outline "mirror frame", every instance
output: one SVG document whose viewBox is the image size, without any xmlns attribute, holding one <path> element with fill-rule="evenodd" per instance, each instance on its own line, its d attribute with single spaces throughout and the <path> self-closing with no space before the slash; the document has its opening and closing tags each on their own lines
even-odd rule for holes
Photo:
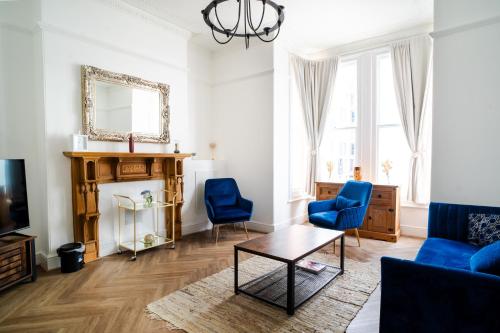
<svg viewBox="0 0 500 333">
<path fill-rule="evenodd" d="M 157 82 L 149 81 L 136 77 L 124 74 L 112 72 L 95 67 L 86 65 L 81 65 L 83 122 L 83 133 L 89 136 L 89 140 L 98 141 L 118 141 L 123 142 L 128 141 L 129 132 L 122 132 L 96 128 L 96 81 L 111 83 L 125 86 L 158 91 L 160 95 L 160 108 L 159 112 L 160 120 L 160 135 L 144 133 L 134 133 L 134 142 L 162 143 L 170 143 L 169 123 L 170 119 L 169 98 L 170 86 L 166 84 Z"/>
</svg>

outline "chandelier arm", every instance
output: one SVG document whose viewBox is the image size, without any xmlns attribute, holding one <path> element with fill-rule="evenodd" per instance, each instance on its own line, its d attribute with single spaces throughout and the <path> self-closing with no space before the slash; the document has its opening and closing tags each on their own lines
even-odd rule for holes
<svg viewBox="0 0 500 333">
<path fill-rule="evenodd" d="M 277 30 L 277 33 L 276 34 L 272 39 L 268 40 L 263 39 L 259 34 L 255 34 L 255 36 L 259 38 L 261 41 L 266 42 L 271 42 L 275 40 L 278 36 L 280 32 L 280 25 Z"/>
<path fill-rule="evenodd" d="M 219 41 L 215 35 L 214 29 L 212 27 L 211 32 L 212 30 L 212 35 L 215 41 L 218 43 L 223 45 L 228 43 L 232 40 L 235 35 L 234 33 L 230 35 L 232 36 L 230 37 L 229 37 L 227 41 Z"/>
<path fill-rule="evenodd" d="M 249 25 L 254 32 L 256 32 L 260 27 L 262 25 L 263 19 L 265 15 L 265 9 L 266 7 L 265 0 L 262 1 L 263 5 L 262 13 L 260 21 L 257 27 L 255 29 L 254 27 L 252 19 L 251 9 L 250 0 L 248 3 L 248 9 L 249 7 L 248 15 L 248 19 Z"/>
<path fill-rule="evenodd" d="M 226 29 L 222 24 L 218 16 L 217 5 L 215 6 L 214 7 L 215 16 L 222 30 L 226 31 L 228 30 L 232 32 L 237 30 L 240 21 L 241 11 L 241 1 L 244 1 L 242 0 L 238 1 L 239 5 L 238 6 L 238 19 L 236 25 L 231 29 Z"/>
</svg>

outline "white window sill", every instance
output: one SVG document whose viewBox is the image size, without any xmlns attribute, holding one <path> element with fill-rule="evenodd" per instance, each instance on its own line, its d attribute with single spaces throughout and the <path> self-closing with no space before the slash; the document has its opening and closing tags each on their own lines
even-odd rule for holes
<svg viewBox="0 0 500 333">
<path fill-rule="evenodd" d="M 406 201 L 401 201 L 400 206 L 406 208 L 427 209 L 426 210 L 429 208 L 429 204 L 423 204 Z"/>
<path fill-rule="evenodd" d="M 298 196 L 294 198 L 289 199 L 287 203 L 291 203 L 304 200 L 315 200 L 315 198 L 314 196 L 306 195 L 301 195 L 303 196 Z"/>
</svg>

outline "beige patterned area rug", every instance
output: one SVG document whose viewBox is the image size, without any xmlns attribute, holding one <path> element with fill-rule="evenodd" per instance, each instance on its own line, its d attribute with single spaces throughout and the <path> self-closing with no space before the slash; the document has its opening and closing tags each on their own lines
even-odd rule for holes
<svg viewBox="0 0 500 333">
<path fill-rule="evenodd" d="M 344 332 L 350 323 L 379 283 L 380 271 L 379 262 L 363 263 L 346 259 L 344 274 L 337 277 L 318 293 L 296 310 L 294 316 L 288 316 L 285 310 L 268 304 L 240 293 L 239 295 L 234 295 L 234 269 L 231 267 L 174 292 L 159 300 L 148 305 L 146 310 L 153 319 L 164 320 L 169 328 L 183 330 L 190 333 L 201 332 L 325 332 Z M 255 256 L 239 264 L 239 285 L 273 270 L 283 264 L 272 260 Z M 311 257 L 322 262 L 338 266 L 339 258 L 330 253 L 315 253 Z"/>
</svg>

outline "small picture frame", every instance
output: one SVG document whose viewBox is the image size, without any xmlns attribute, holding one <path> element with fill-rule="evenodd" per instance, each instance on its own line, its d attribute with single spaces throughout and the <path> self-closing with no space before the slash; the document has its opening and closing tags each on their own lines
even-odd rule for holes
<svg viewBox="0 0 500 333">
<path fill-rule="evenodd" d="M 75 152 L 82 151 L 87 151 L 88 149 L 88 135 L 74 134 L 72 136 L 73 147 L 73 151 L 77 151 Z"/>
</svg>

